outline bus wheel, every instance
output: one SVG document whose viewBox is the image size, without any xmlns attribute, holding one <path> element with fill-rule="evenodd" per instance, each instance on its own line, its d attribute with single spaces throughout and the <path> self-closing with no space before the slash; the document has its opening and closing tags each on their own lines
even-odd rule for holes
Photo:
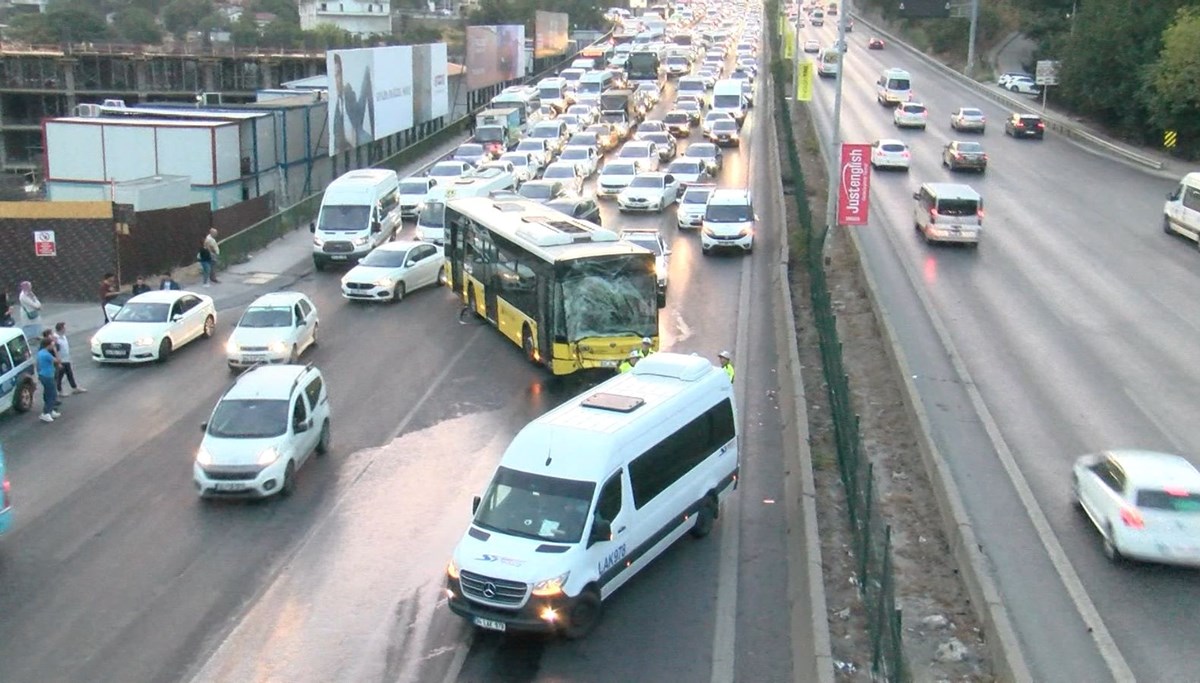
<svg viewBox="0 0 1200 683">
<path fill-rule="evenodd" d="M 474 285 L 471 285 L 468 290 L 468 307 L 471 313 L 477 315 L 477 304 L 476 293 Z"/>
<path fill-rule="evenodd" d="M 539 364 L 537 358 L 536 351 L 530 328 L 527 324 L 523 329 L 522 340 L 522 347 L 528 361 L 536 365 Z"/>
</svg>

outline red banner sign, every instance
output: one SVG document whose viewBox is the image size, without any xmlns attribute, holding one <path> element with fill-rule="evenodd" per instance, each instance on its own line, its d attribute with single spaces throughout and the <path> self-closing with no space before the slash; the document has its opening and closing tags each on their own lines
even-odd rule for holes
<svg viewBox="0 0 1200 683">
<path fill-rule="evenodd" d="M 868 224 L 871 145 L 859 143 L 843 143 L 841 147 L 837 211 L 837 225 L 859 226 Z"/>
</svg>

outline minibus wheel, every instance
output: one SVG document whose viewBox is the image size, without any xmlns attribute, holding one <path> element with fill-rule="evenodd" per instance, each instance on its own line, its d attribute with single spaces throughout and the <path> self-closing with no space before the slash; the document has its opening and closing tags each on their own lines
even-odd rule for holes
<svg viewBox="0 0 1200 683">
<path fill-rule="evenodd" d="M 568 615 L 567 624 L 564 630 L 564 635 L 570 640 L 580 639 L 588 635 L 598 623 L 602 614 L 602 602 L 598 593 L 592 587 L 583 591 L 573 604 Z"/>
</svg>

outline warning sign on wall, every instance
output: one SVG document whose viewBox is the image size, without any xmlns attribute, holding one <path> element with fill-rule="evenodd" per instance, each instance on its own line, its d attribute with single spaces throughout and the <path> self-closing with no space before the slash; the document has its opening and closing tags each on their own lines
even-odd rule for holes
<svg viewBox="0 0 1200 683">
<path fill-rule="evenodd" d="M 48 256 L 52 257 L 57 255 L 56 250 L 55 231 L 34 231 L 35 253 L 38 256 Z"/>
</svg>

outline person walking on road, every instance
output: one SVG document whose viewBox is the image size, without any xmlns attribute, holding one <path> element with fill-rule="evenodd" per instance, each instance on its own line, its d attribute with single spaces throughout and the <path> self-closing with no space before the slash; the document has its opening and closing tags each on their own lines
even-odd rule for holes
<svg viewBox="0 0 1200 683">
<path fill-rule="evenodd" d="M 218 232 L 216 228 L 210 228 L 198 253 L 198 260 L 202 270 L 203 282 L 203 286 L 209 286 L 209 283 L 219 283 L 219 281 L 215 276 L 215 272 L 216 260 L 220 253 L 219 246 L 216 239 Z"/>
<path fill-rule="evenodd" d="M 628 357 L 622 361 L 618 368 L 618 375 L 632 371 L 642 356 L 640 350 L 636 349 L 629 353 Z"/>
<path fill-rule="evenodd" d="M 118 286 L 116 281 L 116 277 L 112 272 L 105 273 L 100 284 L 100 300 L 105 324 L 110 322 L 107 307 L 119 294 Z"/>
<path fill-rule="evenodd" d="M 32 343 L 40 333 L 41 329 L 40 317 L 42 304 L 34 292 L 30 281 L 22 281 L 19 286 L 20 292 L 18 298 L 20 324 L 27 339 Z"/>
<path fill-rule="evenodd" d="M 67 396 L 73 394 L 87 393 L 87 389 L 77 384 L 73 371 L 71 360 L 69 340 L 67 334 L 67 323 L 60 321 L 55 324 L 53 339 L 56 343 L 59 365 L 55 379 L 56 392 L 61 396 Z M 64 377 L 68 380 L 70 389 L 64 393 L 63 384 Z"/>
<path fill-rule="evenodd" d="M 643 337 L 641 341 L 641 347 L 639 351 L 640 356 L 644 358 L 654 353 L 654 349 L 652 347 L 652 339 L 649 337 Z"/>
<path fill-rule="evenodd" d="M 735 375 L 735 370 L 731 360 L 731 355 L 729 351 L 723 350 L 717 355 L 722 369 L 727 375 L 731 383 L 733 383 Z"/>
<path fill-rule="evenodd" d="M 57 410 L 59 402 L 55 384 L 55 378 L 59 363 L 52 350 L 54 343 L 52 339 L 42 338 L 36 357 L 36 365 L 38 377 L 43 390 L 44 405 L 40 420 L 46 423 L 52 422 L 62 414 Z"/>
</svg>

